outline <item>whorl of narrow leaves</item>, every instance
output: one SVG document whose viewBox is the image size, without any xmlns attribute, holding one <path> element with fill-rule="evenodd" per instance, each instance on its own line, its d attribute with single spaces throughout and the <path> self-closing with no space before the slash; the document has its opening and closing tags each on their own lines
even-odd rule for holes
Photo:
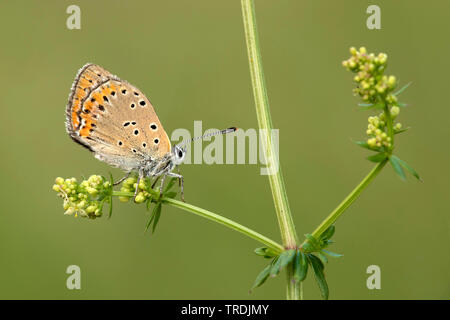
<svg viewBox="0 0 450 320">
<path fill-rule="evenodd" d="M 300 248 L 285 250 L 281 254 L 277 255 L 268 248 L 263 247 L 255 249 L 255 254 L 271 260 L 269 264 L 263 269 L 257 277 L 251 289 L 261 286 L 269 277 L 276 277 L 281 271 L 287 267 L 293 268 L 295 282 L 301 282 L 305 280 L 308 273 L 308 269 L 312 269 L 322 297 L 328 300 L 328 287 L 324 273 L 324 266 L 328 261 L 327 256 L 334 257 L 341 257 L 342 255 L 325 250 L 328 245 L 332 243 L 331 238 L 335 232 L 335 228 L 333 225 L 326 229 L 318 240 L 310 234 L 305 235 L 307 239 Z"/>
</svg>

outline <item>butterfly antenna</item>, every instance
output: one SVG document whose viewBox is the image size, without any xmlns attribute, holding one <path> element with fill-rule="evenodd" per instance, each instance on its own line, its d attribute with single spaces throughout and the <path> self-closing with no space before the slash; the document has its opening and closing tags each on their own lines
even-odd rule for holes
<svg viewBox="0 0 450 320">
<path fill-rule="evenodd" d="M 180 146 L 187 144 L 191 144 L 190 143 L 200 139 L 204 139 L 210 137 L 222 134 L 225 134 L 232 133 L 238 130 L 239 129 L 235 127 L 232 127 L 225 129 L 209 133 L 205 134 L 204 135 L 192 138 L 190 141 L 184 142 L 180 144 L 177 145 Z"/>
</svg>

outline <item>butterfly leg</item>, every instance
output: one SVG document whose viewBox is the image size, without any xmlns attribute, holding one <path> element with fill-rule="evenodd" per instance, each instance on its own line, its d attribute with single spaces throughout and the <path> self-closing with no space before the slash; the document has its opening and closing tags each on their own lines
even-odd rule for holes
<svg viewBox="0 0 450 320">
<path fill-rule="evenodd" d="M 151 187 L 153 190 L 155 186 L 160 177 L 161 176 L 157 176 L 154 181 Z"/>
<path fill-rule="evenodd" d="M 123 182 L 123 181 L 129 177 L 132 171 L 130 171 L 126 173 L 124 177 L 117 181 L 113 184 L 114 186 L 118 185 Z"/>
<path fill-rule="evenodd" d="M 166 175 L 163 175 L 161 179 L 160 191 L 159 194 L 160 198 L 161 198 L 163 190 L 164 183 L 165 181 Z"/>
<path fill-rule="evenodd" d="M 138 177 L 137 180 L 134 196 L 133 198 L 135 203 L 136 203 L 136 197 L 138 192 L 140 180 L 143 178 L 143 173 L 140 172 Z"/>
<path fill-rule="evenodd" d="M 182 179 L 180 178 L 178 179 L 179 183 L 179 187 L 181 188 Z M 177 171 L 178 175 L 182 175 L 180 173 L 180 169 L 178 165 L 177 167 Z"/>
<path fill-rule="evenodd" d="M 184 203 L 185 202 L 184 195 L 184 179 L 182 175 L 176 173 L 170 172 L 166 174 L 169 176 L 174 177 L 179 179 L 181 188 L 181 199 Z"/>
</svg>

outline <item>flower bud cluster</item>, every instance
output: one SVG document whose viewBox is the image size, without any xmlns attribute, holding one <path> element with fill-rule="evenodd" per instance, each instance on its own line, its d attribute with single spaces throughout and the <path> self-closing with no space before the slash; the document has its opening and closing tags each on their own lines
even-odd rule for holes
<svg viewBox="0 0 450 320">
<path fill-rule="evenodd" d="M 142 203 L 149 199 L 152 195 L 147 191 L 151 188 L 147 184 L 147 179 L 141 179 L 139 183 L 138 190 L 135 200 L 136 203 Z M 135 177 L 130 177 L 125 180 L 122 185 L 120 191 L 129 193 L 134 194 L 136 189 L 137 183 L 137 178 Z M 125 202 L 129 201 L 132 197 L 126 196 L 120 196 L 119 199 L 120 201 Z"/>
<path fill-rule="evenodd" d="M 377 116 L 372 116 L 368 118 L 368 128 L 366 132 L 369 137 L 366 143 L 372 148 L 380 147 L 384 146 L 391 149 L 391 139 L 386 132 L 387 128 L 386 127 L 385 116 L 384 112 Z"/>
<path fill-rule="evenodd" d="M 104 200 L 107 199 L 106 195 L 111 192 L 112 188 L 111 183 L 98 175 L 92 175 L 86 180 L 84 180 L 79 184 L 75 178 L 65 179 L 60 177 L 56 178 L 53 190 L 64 199 L 63 207 L 66 215 L 70 215 L 86 217 L 93 219 L 102 215 L 102 211 Z"/>
<path fill-rule="evenodd" d="M 354 80 L 358 86 L 354 89 L 354 93 L 360 95 L 364 102 L 373 103 L 377 102 L 379 95 L 390 104 L 394 106 L 397 102 L 397 97 L 389 92 L 395 89 L 397 82 L 395 76 L 388 76 L 384 75 L 384 71 L 387 65 L 387 55 L 383 53 L 376 55 L 372 53 L 368 54 L 365 47 L 361 47 L 358 52 L 353 46 L 350 50 L 351 56 L 349 59 L 342 62 L 343 66 L 354 73 L 355 73 Z"/>
</svg>

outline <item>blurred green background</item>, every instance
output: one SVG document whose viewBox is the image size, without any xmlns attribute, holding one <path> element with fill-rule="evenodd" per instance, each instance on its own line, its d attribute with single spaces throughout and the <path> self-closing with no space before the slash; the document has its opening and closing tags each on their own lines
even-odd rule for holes
<svg viewBox="0 0 450 320">
<path fill-rule="evenodd" d="M 260 244 L 226 228 L 172 207 L 165 207 L 156 234 L 142 234 L 148 215 L 143 205 L 116 203 L 113 217 L 92 221 L 63 215 L 62 202 L 51 189 L 55 176 L 80 178 L 92 174 L 122 176 L 121 172 L 97 160 L 86 150 L 70 140 L 64 129 L 66 101 L 77 70 L 87 62 L 94 62 L 134 84 L 150 97 L 166 130 L 170 133 L 177 128 L 193 129 L 193 120 L 203 120 L 203 128 L 222 128 L 234 125 L 244 129 L 257 127 L 239 1 L 2 1 L 0 5 L 0 71 L 2 120 L 1 131 L 0 298 L 51 299 L 285 299 L 285 276 L 272 279 L 249 295 L 248 290 L 265 262 L 251 252 Z M 388 166 L 338 222 L 332 250 L 346 255 L 340 259 L 332 259 L 326 269 L 331 299 L 450 299 L 449 270 L 449 125 L 450 112 L 447 101 L 450 46 L 448 39 L 450 3 L 442 1 L 375 1 L 381 8 L 382 30 L 368 30 L 366 8 L 374 1 L 259 1 L 256 5 L 263 60 L 274 126 L 280 129 L 280 157 L 291 207 L 299 235 L 312 231 L 369 171 L 373 165 L 363 158 L 370 153 L 354 145 L 351 140 L 364 139 L 369 113 L 357 110 L 358 98 L 352 96 L 352 76 L 341 66 L 350 46 L 366 46 L 370 52 L 386 52 L 389 57 L 388 74 L 395 74 L 402 83 L 414 82 L 401 98 L 411 106 L 401 112 L 399 121 L 413 129 L 398 137 L 397 154 L 416 168 L 425 181 L 420 183 L 410 176 L 403 183 Z M 279 241 L 279 233 L 267 177 L 259 175 L 259 165 L 184 165 L 185 193 L 188 202 L 224 215 Z M 73 263 L 81 267 L 81 290 L 67 290 L 65 269 Z M 66 7 L 75 3 L 81 7 L 81 30 L 68 30 Z M 373 264 L 381 266 L 381 290 L 368 290 L 366 268 Z M 321 296 L 312 277 L 308 277 L 304 290 L 306 299 L 317 299 Z"/>
</svg>

